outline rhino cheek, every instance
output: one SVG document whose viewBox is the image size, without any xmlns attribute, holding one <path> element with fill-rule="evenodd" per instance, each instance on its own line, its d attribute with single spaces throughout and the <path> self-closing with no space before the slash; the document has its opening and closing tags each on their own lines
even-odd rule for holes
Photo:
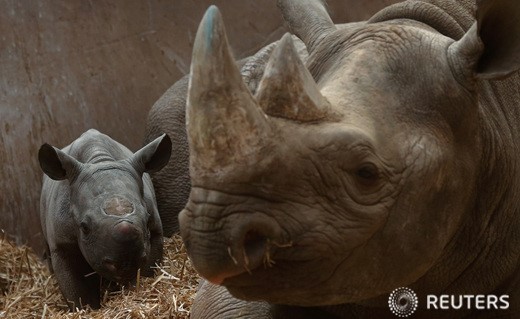
<svg viewBox="0 0 520 319">
<path fill-rule="evenodd" d="M 223 283 L 234 296 L 247 300 L 262 299 L 275 303 L 307 305 L 331 302 L 352 302 L 372 297 L 416 280 L 430 268 L 438 258 L 461 217 L 449 215 L 451 211 L 465 210 L 449 203 L 465 203 L 459 199 L 446 197 L 446 193 L 458 193 L 452 190 L 460 186 L 449 182 L 457 170 L 450 166 L 449 154 L 444 154 L 433 142 L 425 141 L 411 143 L 415 149 L 407 150 L 407 169 L 396 183 L 399 190 L 388 199 L 380 201 L 373 207 L 366 207 L 355 212 L 352 204 L 337 199 L 347 197 L 337 194 L 320 202 L 332 202 L 336 205 L 325 210 L 323 205 L 314 213 L 308 209 L 289 208 L 281 211 L 299 212 L 291 217 L 279 217 L 285 221 L 297 220 L 298 225 L 283 226 L 291 230 L 293 245 L 285 250 L 279 250 L 274 257 L 275 265 L 271 268 L 255 270 L 252 276 L 246 274 L 226 279 Z M 330 184 L 336 182 L 340 185 L 342 181 L 330 177 L 335 172 L 331 168 L 329 173 L 322 165 L 320 172 Z M 355 222 L 353 217 L 358 215 L 359 221 Z M 426 185 L 424 181 L 433 181 Z M 343 205 L 339 211 L 337 205 Z M 321 296 L 317 301 L 316 294 Z"/>
<path fill-rule="evenodd" d="M 361 285 L 370 278 L 380 284 L 381 293 L 399 286 L 408 285 L 417 280 L 439 261 L 446 246 L 454 235 L 468 207 L 470 190 L 474 177 L 469 172 L 468 168 L 461 169 L 457 167 L 457 161 L 451 158 L 449 148 L 442 148 L 432 140 L 427 141 L 423 136 L 422 140 L 415 140 L 407 151 L 407 167 L 403 174 L 402 187 L 394 205 L 392 205 L 388 220 L 384 228 L 365 248 L 366 254 L 362 251 L 358 252 L 358 262 L 354 268 L 365 269 L 351 285 Z M 380 252 L 370 256 L 371 252 Z"/>
<path fill-rule="evenodd" d="M 84 242 L 80 241 L 79 246 L 83 256 L 93 270 L 99 273 L 100 270 L 102 270 L 102 261 L 104 253 L 103 253 L 105 249 L 100 247 L 93 242 Z"/>
</svg>

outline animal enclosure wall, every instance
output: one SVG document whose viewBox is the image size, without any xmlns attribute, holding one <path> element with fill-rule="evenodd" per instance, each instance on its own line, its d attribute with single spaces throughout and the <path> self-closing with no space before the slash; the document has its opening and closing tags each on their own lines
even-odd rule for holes
<svg viewBox="0 0 520 319">
<path fill-rule="evenodd" d="M 89 1 L 75 0 L 55 0 L 51 1 L 1 1 L 0 9 L 0 228 L 15 238 L 18 243 L 28 243 L 40 252 L 43 246 L 39 217 L 39 198 L 42 174 L 37 163 L 37 152 L 42 143 L 47 142 L 62 148 L 89 128 L 95 128 L 109 135 L 135 151 L 142 143 L 148 110 L 167 88 L 189 71 L 192 44 L 198 24 L 206 8 L 215 3 L 222 11 L 231 44 L 238 58 L 254 53 L 258 48 L 277 39 L 285 32 L 275 1 L 242 0 L 238 1 L 208 0 Z M 373 12 L 397 0 L 329 0 L 329 8 L 336 23 L 367 19 Z"/>
</svg>

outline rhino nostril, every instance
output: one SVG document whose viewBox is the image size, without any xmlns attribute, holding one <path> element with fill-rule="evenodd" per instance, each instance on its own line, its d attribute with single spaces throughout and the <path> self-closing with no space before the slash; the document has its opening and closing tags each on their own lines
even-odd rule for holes
<svg viewBox="0 0 520 319">
<path fill-rule="evenodd" d="M 141 263 L 145 263 L 147 260 L 147 253 L 145 252 L 144 251 L 141 255 L 140 259 Z"/>
<path fill-rule="evenodd" d="M 115 262 L 110 259 L 106 258 L 103 261 L 103 265 L 109 272 L 113 273 L 117 272 L 117 268 L 118 269 Z"/>
<path fill-rule="evenodd" d="M 266 250 L 267 238 L 254 230 L 249 230 L 244 237 L 243 245 L 244 251 L 244 261 L 246 266 L 252 269 L 258 267 L 263 261 L 264 255 Z"/>
</svg>

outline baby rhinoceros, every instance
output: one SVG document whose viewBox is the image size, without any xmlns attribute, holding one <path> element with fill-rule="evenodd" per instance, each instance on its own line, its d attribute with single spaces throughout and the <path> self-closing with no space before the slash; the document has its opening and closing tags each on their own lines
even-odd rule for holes
<svg viewBox="0 0 520 319">
<path fill-rule="evenodd" d="M 171 141 L 167 135 L 162 135 L 138 151 L 134 154 L 124 146 L 98 131 L 91 129 L 83 134 L 70 145 L 60 150 L 48 144 L 42 145 L 38 154 L 40 166 L 45 174 L 41 193 L 40 213 L 43 233 L 47 243 L 51 264 L 62 293 L 67 300 L 71 309 L 88 305 L 95 309 L 100 307 L 100 276 L 109 280 L 124 284 L 135 280 L 139 268 L 141 275 L 149 276 L 153 274 L 152 266 L 161 261 L 163 252 L 162 227 L 156 206 L 156 201 L 151 179 L 147 173 L 158 171 L 168 163 L 171 152 Z"/>
</svg>

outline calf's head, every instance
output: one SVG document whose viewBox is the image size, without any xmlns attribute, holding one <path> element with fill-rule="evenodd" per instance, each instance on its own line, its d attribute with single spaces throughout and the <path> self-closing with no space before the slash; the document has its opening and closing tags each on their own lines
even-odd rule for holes
<svg viewBox="0 0 520 319">
<path fill-rule="evenodd" d="M 70 210 L 62 212 L 62 219 L 72 218 L 77 230 L 76 234 L 78 245 L 85 259 L 96 272 L 108 279 L 120 282 L 124 282 L 134 279 L 138 269 L 144 267 L 149 259 L 150 249 L 150 231 L 149 227 L 153 212 L 148 211 L 155 205 L 154 199 L 146 196 L 143 174 L 157 171 L 167 164 L 171 150 L 171 143 L 167 135 L 163 135 L 141 149 L 128 159 L 117 161 L 113 160 L 101 161 L 97 163 L 82 163 L 66 153 L 45 143 L 39 151 L 39 162 L 45 174 L 55 180 L 69 181 L 70 198 L 63 198 L 70 202 Z"/>
<path fill-rule="evenodd" d="M 197 32 L 192 61 L 187 116 L 192 184 L 190 199 L 180 216 L 180 229 L 189 254 L 200 274 L 212 282 L 225 285 L 232 294 L 242 299 L 262 299 L 270 302 L 305 306 L 353 302 L 373 297 L 417 280 L 435 264 L 471 207 L 479 167 L 478 101 L 475 93 L 477 77 L 501 77 L 519 68 L 514 52 L 520 47 L 518 41 L 488 41 L 489 28 L 511 25 L 497 18 L 504 1 L 482 1 L 477 14 L 479 20 L 458 42 L 441 34 L 426 24 L 405 19 L 362 24 L 339 29 L 333 25 L 320 1 L 280 1 L 283 13 L 293 32 L 305 42 L 310 53 L 306 67 L 298 58 L 290 36 L 284 36 L 273 53 L 255 95 L 248 91 L 232 58 L 219 12 L 215 7 L 209 8 Z"/>
</svg>

